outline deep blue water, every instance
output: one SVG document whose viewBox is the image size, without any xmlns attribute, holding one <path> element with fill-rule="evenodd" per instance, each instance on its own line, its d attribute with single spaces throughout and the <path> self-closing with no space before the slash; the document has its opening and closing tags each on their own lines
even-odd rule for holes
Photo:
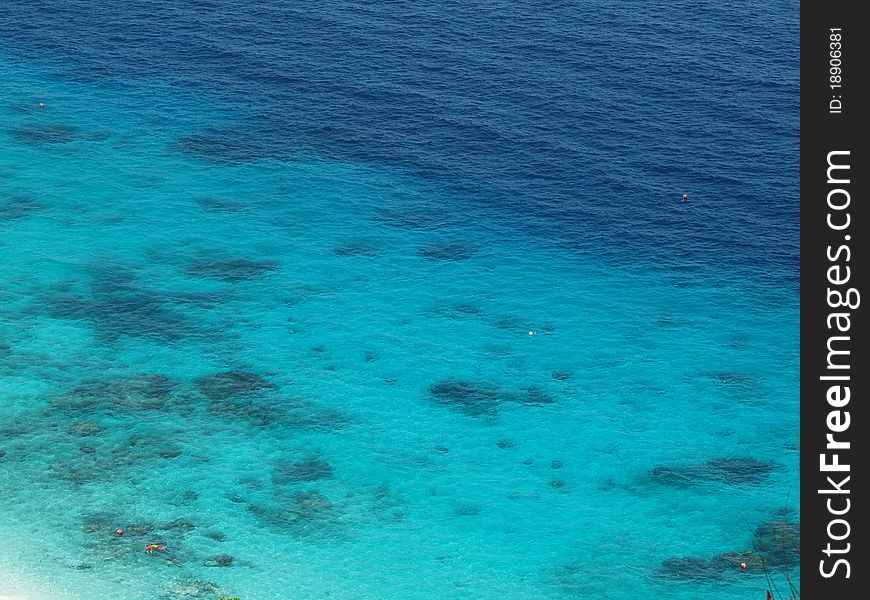
<svg viewBox="0 0 870 600">
<path fill-rule="evenodd" d="M 15 542 L 0 569 L 20 571 L 57 597 L 136 598 L 236 595 L 242 598 L 526 598 L 747 597 L 768 585 L 760 574 L 723 566 L 717 555 L 751 549 L 752 530 L 798 506 L 798 2 L 645 2 L 56 2 L 11 0 L 0 4 L 0 372 L 0 535 Z M 147 555 L 143 547 L 164 540 L 170 550 Z"/>
</svg>

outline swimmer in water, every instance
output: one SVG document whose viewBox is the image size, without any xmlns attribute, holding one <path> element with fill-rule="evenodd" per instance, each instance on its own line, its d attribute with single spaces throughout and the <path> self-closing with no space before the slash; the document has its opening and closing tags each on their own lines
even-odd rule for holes
<svg viewBox="0 0 870 600">
<path fill-rule="evenodd" d="M 167 549 L 167 546 L 163 545 L 155 544 L 149 544 L 146 548 L 146 553 L 147 553 L 151 554 L 154 550 L 158 550 L 162 551 Z"/>
</svg>

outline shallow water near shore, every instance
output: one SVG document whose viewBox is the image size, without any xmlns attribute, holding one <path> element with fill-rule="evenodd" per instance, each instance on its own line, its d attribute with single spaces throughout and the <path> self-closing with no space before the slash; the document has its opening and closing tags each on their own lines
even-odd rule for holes
<svg viewBox="0 0 870 600">
<path fill-rule="evenodd" d="M 728 136 L 697 107 L 690 112 L 731 156 L 687 135 L 683 157 L 662 168 L 674 146 L 632 138 L 633 122 L 609 138 L 581 137 L 591 153 L 613 143 L 612 170 L 585 170 L 570 162 L 539 195 L 509 174 L 510 155 L 478 179 L 487 161 L 469 150 L 464 167 L 452 163 L 457 146 L 408 147 L 408 155 L 374 139 L 359 140 L 317 128 L 326 122 L 348 125 L 344 106 L 297 130 L 268 121 L 231 88 L 194 86 L 191 71 L 113 73 L 107 60 L 57 56 L 50 42 L 16 34 L 34 44 L 28 51 L 0 47 L 0 233 L 0 475 L 3 566 L 70 599 L 227 597 L 254 598 L 696 598 L 746 598 L 767 586 L 753 565 L 745 572 L 714 557 L 750 549 L 755 528 L 798 515 L 798 348 L 796 98 L 775 110 L 773 100 L 735 122 Z M 767 123 L 766 144 L 781 172 L 750 152 L 758 122 Z M 422 103 L 419 117 L 437 131 L 436 110 Z M 634 142 L 640 154 L 630 162 L 613 159 Z M 569 131 L 544 135 L 545 145 L 572 139 Z M 678 131 L 665 114 L 659 134 Z M 618 128 L 613 115 L 590 121 Z M 775 243 L 766 233 L 777 229 L 785 241 Z"/>
</svg>

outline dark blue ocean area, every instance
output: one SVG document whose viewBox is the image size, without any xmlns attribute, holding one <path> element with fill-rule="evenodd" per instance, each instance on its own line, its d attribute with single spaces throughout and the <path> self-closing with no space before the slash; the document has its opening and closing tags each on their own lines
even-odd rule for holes
<svg viewBox="0 0 870 600">
<path fill-rule="evenodd" d="M 414 2 L 6 0 L 0 4 L 0 536 L 0 594 L 37 599 L 313 598 L 356 599 L 749 598 L 799 585 L 799 218 L 799 3 L 554 1 Z"/>
</svg>

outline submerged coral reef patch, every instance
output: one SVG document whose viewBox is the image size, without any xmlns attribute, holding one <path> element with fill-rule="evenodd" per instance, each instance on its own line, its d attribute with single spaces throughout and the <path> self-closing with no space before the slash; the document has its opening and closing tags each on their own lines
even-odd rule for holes
<svg viewBox="0 0 870 600">
<path fill-rule="evenodd" d="M 51 404 L 53 410 L 84 413 L 95 411 L 100 412 L 128 412 L 135 413 L 145 410 L 164 410 L 177 384 L 167 376 L 162 374 L 141 374 L 123 378 L 95 379 L 86 381 L 72 389 L 53 398 Z"/>
<path fill-rule="evenodd" d="M 265 391 L 277 388 L 275 384 L 267 380 L 258 374 L 241 370 L 231 370 L 210 375 L 202 376 L 195 379 L 194 383 L 201 393 L 210 399 L 216 401 L 222 401 L 234 398 L 243 398 L 258 395 Z"/>
<path fill-rule="evenodd" d="M 64 144 L 77 141 L 104 141 L 109 137 L 109 133 L 105 131 L 87 132 L 75 127 L 64 124 L 38 124 L 32 123 L 16 127 L 9 130 L 9 134 L 18 142 L 33 146 Z"/>
<path fill-rule="evenodd" d="M 800 524 L 786 519 L 778 519 L 764 522 L 755 529 L 750 541 L 751 549 L 726 552 L 714 556 L 711 560 L 695 557 L 674 557 L 663 560 L 656 574 L 668 578 L 689 581 L 717 581 L 730 574 L 769 574 L 772 569 L 788 569 L 798 567 L 800 560 Z"/>
<path fill-rule="evenodd" d="M 455 379 L 445 379 L 431 386 L 429 390 L 430 395 L 439 403 L 455 409 L 469 416 L 480 416 L 497 412 L 499 401 L 499 391 L 496 387 Z"/>
<path fill-rule="evenodd" d="M 707 482 L 718 482 L 735 485 L 756 485 L 762 483 L 769 475 L 781 466 L 772 461 L 762 461 L 752 458 L 738 457 L 715 458 L 701 464 L 673 465 L 664 465 L 656 466 L 651 472 L 652 481 L 659 484 L 677 487 L 685 487 Z"/>
<path fill-rule="evenodd" d="M 491 384 L 448 378 L 431 385 L 429 389 L 429 395 L 437 403 L 459 411 L 469 416 L 476 416 L 493 415 L 498 412 L 500 404 L 507 402 L 540 406 L 546 404 L 552 404 L 555 400 L 541 389 L 532 387 L 521 390 L 513 390 L 501 388 Z"/>
<path fill-rule="evenodd" d="M 454 242 L 448 242 L 444 243 L 436 243 L 425 245 L 418 250 L 418 255 L 427 259 L 443 261 L 463 261 L 471 258 L 477 254 L 478 250 L 477 246 L 468 243 Z"/>
<path fill-rule="evenodd" d="M 718 580 L 722 578 L 724 571 L 707 559 L 695 557 L 676 557 L 663 560 L 657 574 L 664 577 L 681 580 L 696 581 Z"/>
<path fill-rule="evenodd" d="M 232 283 L 253 280 L 278 269 L 281 265 L 274 261 L 268 260 L 241 258 L 230 258 L 210 257 L 192 260 L 186 267 L 187 274 L 195 277 L 211 279 Z"/>
<path fill-rule="evenodd" d="M 267 504 L 250 503 L 247 509 L 256 517 L 268 525 L 295 536 L 310 538 L 325 535 L 330 537 L 342 528 L 342 511 L 324 494 L 317 490 L 296 491 L 289 499 L 278 498 L 276 502 Z"/>
<path fill-rule="evenodd" d="M 285 136 L 263 127 L 237 125 L 239 126 L 208 127 L 194 133 L 180 137 L 174 145 L 175 149 L 184 154 L 218 164 L 238 164 L 270 158 L 281 159 L 290 158 L 291 149 L 287 147 Z"/>
<path fill-rule="evenodd" d="M 764 522 L 755 529 L 753 536 L 753 548 L 761 554 L 770 565 L 777 566 L 796 566 L 800 560 L 800 524 L 787 519 L 778 519 Z"/>
<path fill-rule="evenodd" d="M 0 221 L 11 221 L 26 218 L 39 212 L 43 209 L 42 205 L 29 195 L 19 194 L 15 194 L 3 198 L 0 202 Z"/>
<path fill-rule="evenodd" d="M 272 482 L 279 485 L 306 482 L 310 482 L 319 480 L 332 478 L 334 471 L 333 466 L 321 457 L 314 455 L 300 460 L 292 461 L 288 461 L 282 460 L 278 461 L 273 470 Z"/>
<path fill-rule="evenodd" d="M 102 266 L 93 270 L 89 288 L 82 291 L 78 283 L 61 285 L 54 290 L 39 296 L 32 309 L 45 313 L 54 318 L 81 321 L 92 327 L 97 334 L 109 340 L 115 340 L 123 336 L 158 338 L 165 341 L 176 341 L 180 339 L 205 334 L 201 325 L 179 312 L 172 306 L 173 300 L 163 291 L 150 290 L 139 284 L 134 272 L 128 269 Z"/>
</svg>

